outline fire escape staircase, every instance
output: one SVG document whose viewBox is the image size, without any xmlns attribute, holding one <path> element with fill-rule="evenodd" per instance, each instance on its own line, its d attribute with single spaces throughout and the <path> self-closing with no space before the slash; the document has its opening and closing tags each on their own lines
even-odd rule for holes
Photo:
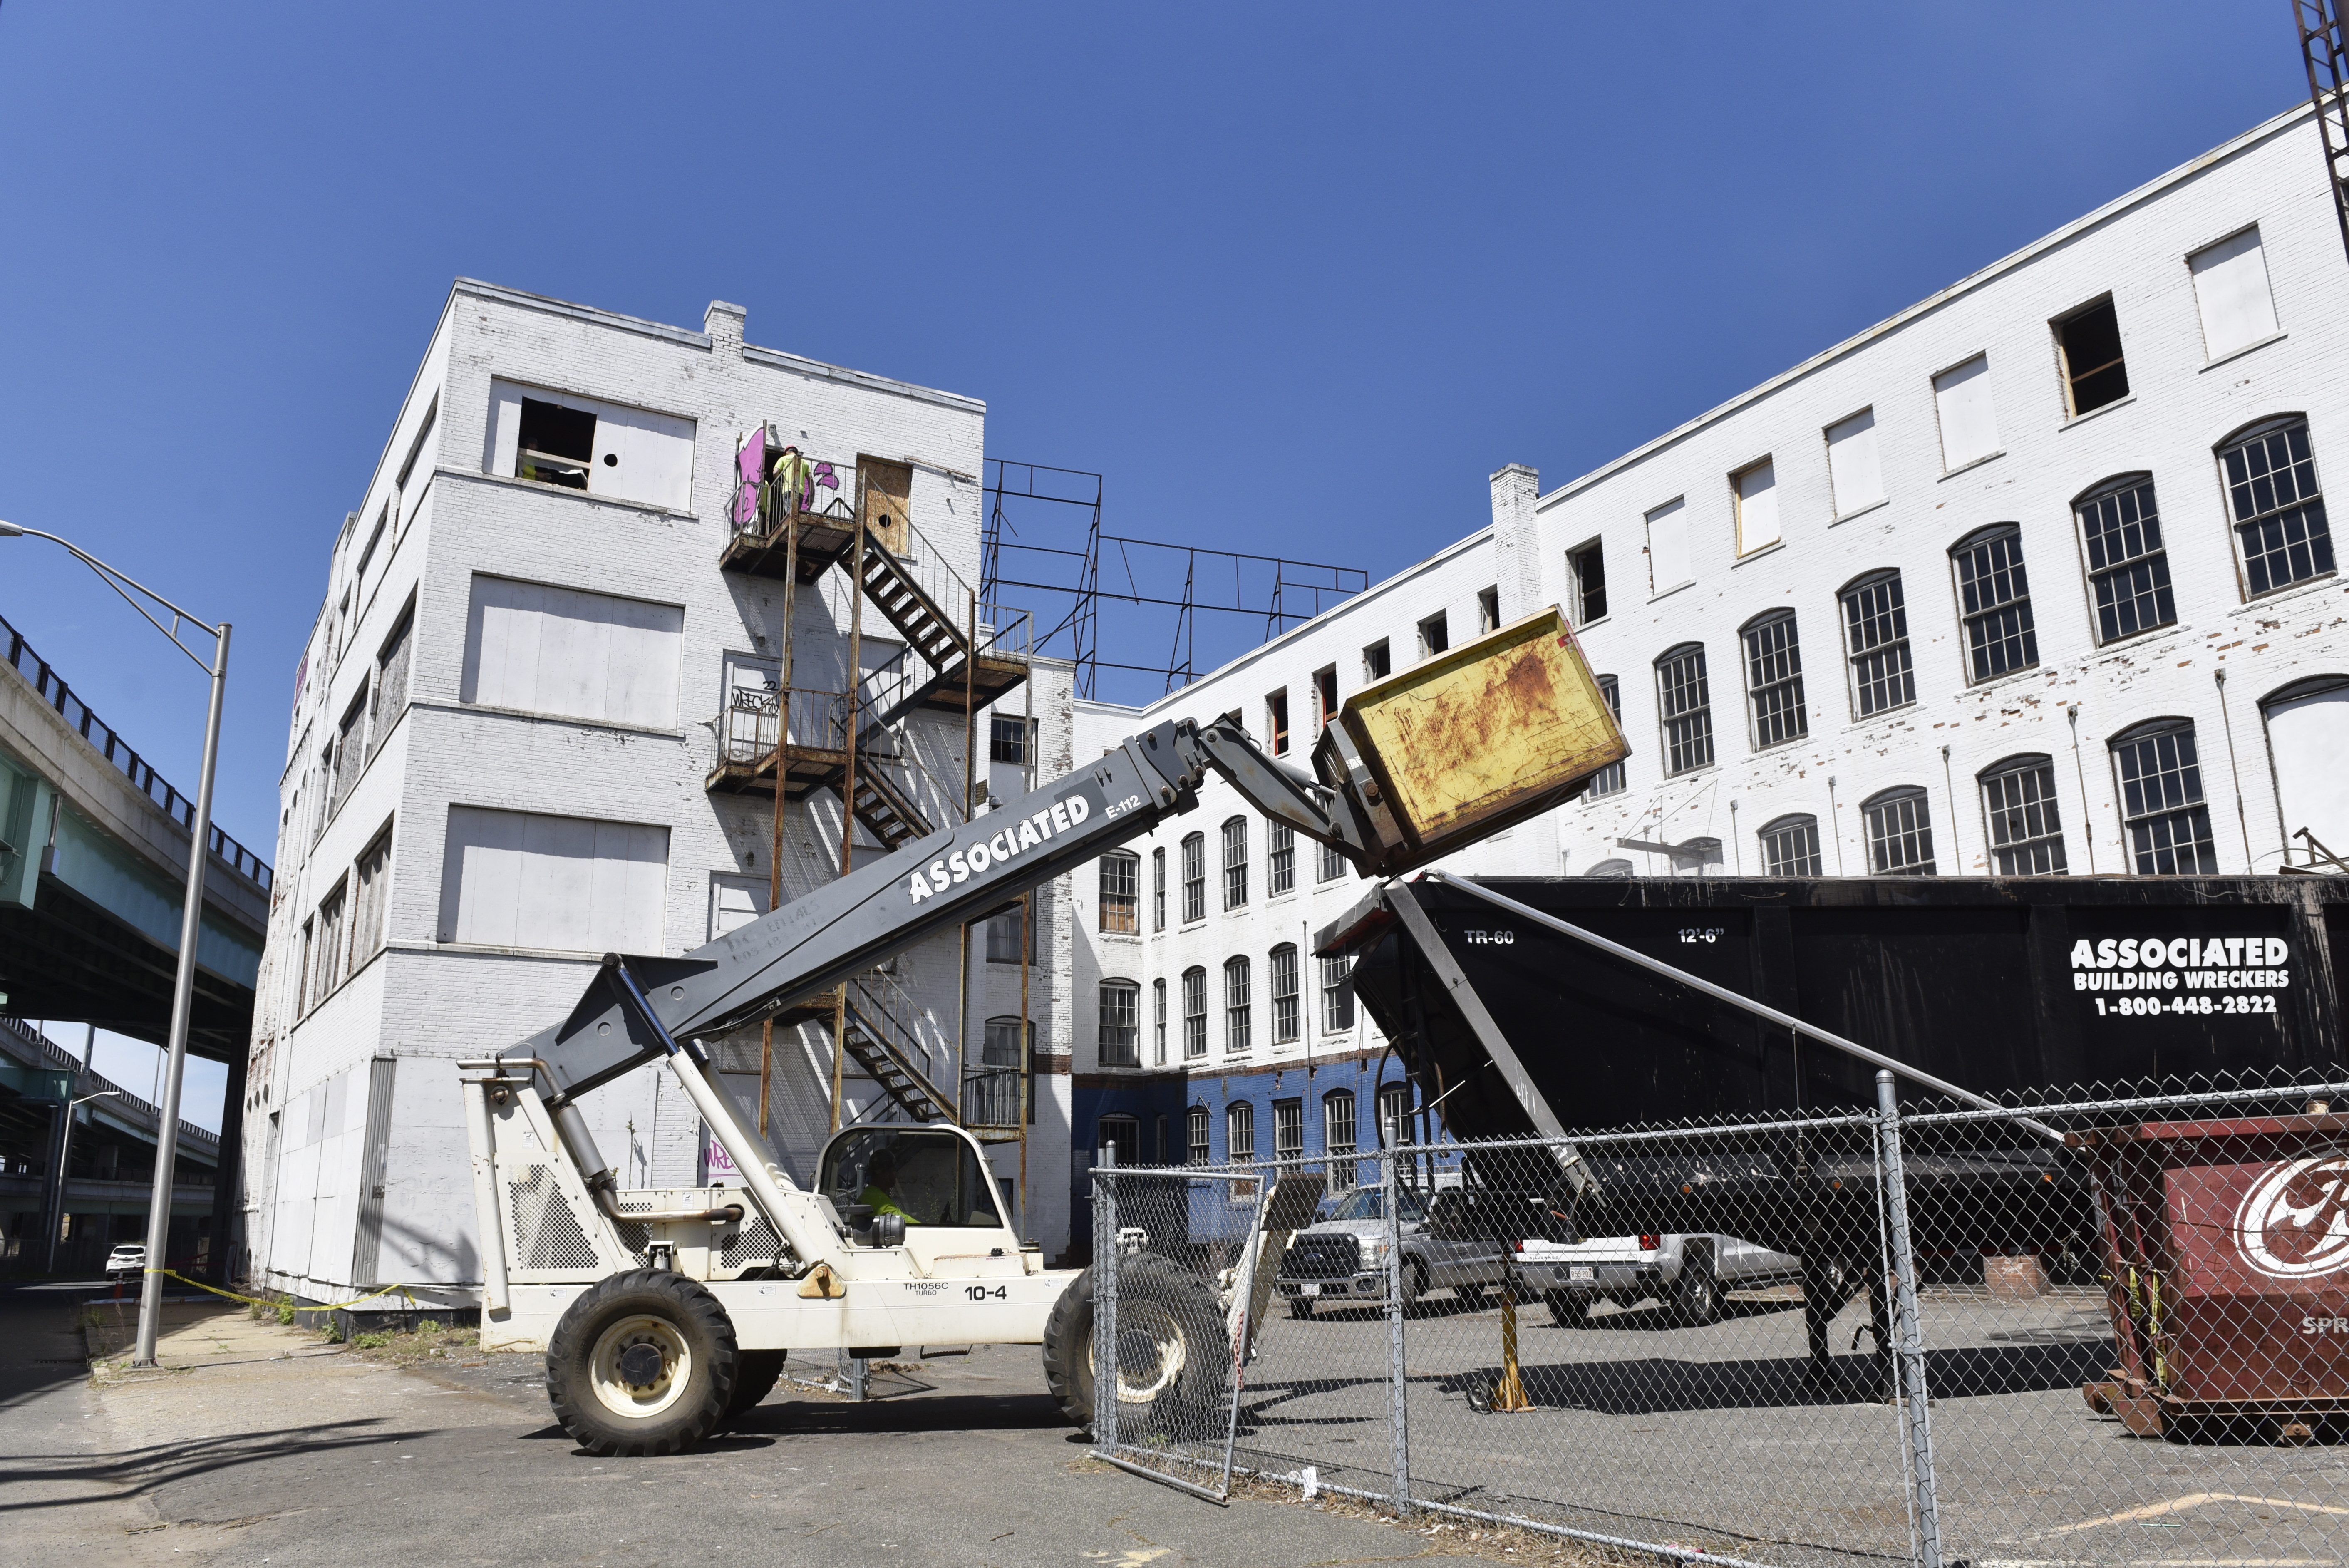
<svg viewBox="0 0 2349 1568">
<path fill-rule="evenodd" d="M 842 998 L 843 1047 L 865 1075 L 875 1081 L 893 1104 L 916 1123 L 960 1122 L 953 1097 L 938 1086 L 920 1062 L 927 1062 L 930 1054 L 920 1046 L 901 1016 L 912 1008 L 912 1002 L 894 983 L 878 975 L 848 981 Z M 988 1129 L 976 1129 L 984 1139 Z"/>
</svg>

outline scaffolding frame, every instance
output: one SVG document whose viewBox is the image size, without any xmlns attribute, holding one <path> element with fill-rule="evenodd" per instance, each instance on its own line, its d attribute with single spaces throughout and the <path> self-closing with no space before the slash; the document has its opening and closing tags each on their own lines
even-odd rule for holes
<svg viewBox="0 0 2349 1568">
<path fill-rule="evenodd" d="M 1097 700 L 1102 670 L 1155 678 L 1160 697 L 1199 679 L 1197 639 L 1201 616 L 1234 617 L 1258 624 L 1262 643 L 1368 589 L 1366 569 L 1106 534 L 1102 526 L 1103 476 L 1095 472 L 988 458 L 988 512 L 983 534 L 982 597 L 994 601 L 1005 587 L 1061 597 L 1068 609 L 1033 645 L 1037 653 L 1067 658 L 1075 669 L 1076 695 Z M 1142 630 L 1120 640 L 1112 657 L 1102 649 L 1101 608 L 1103 600 L 1173 612 L 1156 623 L 1170 630 L 1164 659 L 1143 662 Z M 1024 540 L 1012 513 L 1028 512 L 1040 537 L 1064 537 L 1071 512 L 1082 518 L 1086 532 L 1082 549 Z"/>
</svg>

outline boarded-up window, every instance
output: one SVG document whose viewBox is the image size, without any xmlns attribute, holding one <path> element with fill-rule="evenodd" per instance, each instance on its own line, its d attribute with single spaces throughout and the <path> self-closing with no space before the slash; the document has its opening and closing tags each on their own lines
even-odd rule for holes
<svg viewBox="0 0 2349 1568">
<path fill-rule="evenodd" d="M 440 940 L 498 946 L 644 953 L 662 951 L 668 830 L 663 826 L 616 823 L 458 805 L 450 808 L 439 926 Z"/>
<path fill-rule="evenodd" d="M 356 970 L 384 946 L 387 934 L 386 919 L 388 888 L 388 859 L 391 844 L 390 829 L 387 827 L 360 857 L 357 864 L 357 889 L 351 950 L 351 968 Z"/>
<path fill-rule="evenodd" d="M 1935 378 L 1933 383 L 1945 471 L 1955 471 L 2000 451 L 1986 357 L 1981 355 Z"/>
<path fill-rule="evenodd" d="M 493 380 L 486 471 L 681 512 L 689 512 L 695 429 L 693 421 Z"/>
<path fill-rule="evenodd" d="M 328 810 L 329 816 L 339 808 L 353 789 L 364 767 L 367 691 L 363 689 L 354 699 L 339 724 L 335 751 L 332 795 Z"/>
<path fill-rule="evenodd" d="M 374 682 L 368 752 L 370 759 L 380 747 L 406 703 L 413 629 L 414 613 L 412 605 L 403 612 L 396 628 L 386 641 L 378 657 L 377 676 Z"/>
<path fill-rule="evenodd" d="M 345 919 L 347 905 L 347 882 L 339 882 L 321 903 L 313 922 L 311 944 L 306 954 L 310 967 L 305 998 L 312 1007 L 324 1001 L 341 981 L 347 950 Z"/>
<path fill-rule="evenodd" d="M 1737 552 L 1743 556 L 1775 544 L 1782 538 L 1774 462 L 1765 460 L 1733 475 L 1736 512 Z"/>
<path fill-rule="evenodd" d="M 1826 430 L 1834 507 L 1837 516 L 1847 515 L 1875 504 L 1885 498 L 1872 408 Z"/>
<path fill-rule="evenodd" d="M 659 729 L 675 727 L 683 611 L 678 607 L 480 575 L 473 580 L 460 697 L 469 703 Z"/>
<path fill-rule="evenodd" d="M 770 878 L 765 875 L 751 876 L 717 873 L 711 874 L 709 938 L 713 940 L 757 919 L 768 912 Z"/>
<path fill-rule="evenodd" d="M 2208 357 L 2215 359 L 2276 334 L 2277 323 L 2259 229 L 2254 227 L 2189 257 Z"/>
<path fill-rule="evenodd" d="M 1660 593 L 1692 579 L 1687 535 L 1684 500 L 1676 499 L 1646 514 L 1651 592 Z"/>
<path fill-rule="evenodd" d="M 2261 705 L 2275 784 L 2279 794 L 2278 815 L 2285 846 L 2284 863 L 2325 867 L 2313 845 L 2297 836 L 2302 829 L 2333 853 L 2349 857 L 2349 770 L 2341 765 L 2343 735 L 2349 734 L 2349 676 L 2331 674 L 2298 682 L 2267 697 Z"/>
</svg>

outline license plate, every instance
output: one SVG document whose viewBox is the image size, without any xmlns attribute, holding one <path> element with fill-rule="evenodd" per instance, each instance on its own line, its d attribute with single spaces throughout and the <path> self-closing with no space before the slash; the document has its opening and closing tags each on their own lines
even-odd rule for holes
<svg viewBox="0 0 2349 1568">
<path fill-rule="evenodd" d="M 1595 1265 L 1570 1265 L 1568 1272 L 1569 1280 L 1573 1282 L 1595 1282 L 1596 1274 Z"/>
<path fill-rule="evenodd" d="M 1318 1282 L 1308 1282 L 1300 1285 L 1299 1289 L 1302 1295 L 1309 1297 L 1319 1296 L 1322 1288 Z"/>
</svg>

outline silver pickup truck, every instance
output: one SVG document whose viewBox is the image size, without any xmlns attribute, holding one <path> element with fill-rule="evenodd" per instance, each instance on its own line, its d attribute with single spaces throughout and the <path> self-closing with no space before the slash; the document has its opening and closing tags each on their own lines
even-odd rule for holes
<svg viewBox="0 0 2349 1568">
<path fill-rule="evenodd" d="M 1276 1283 L 1296 1318 L 1310 1317 L 1318 1304 L 1384 1304 L 1388 1295 L 1389 1233 L 1381 1190 L 1366 1188 L 1346 1195 L 1325 1218 L 1295 1235 L 1281 1261 Z M 1484 1227 L 1464 1222 L 1472 1197 L 1450 1189 L 1430 1194 L 1405 1187 L 1399 1200 L 1406 1306 L 1436 1289 L 1448 1288 L 1471 1311 L 1484 1304 L 1487 1287 L 1498 1287 L 1506 1275 L 1503 1244 L 1474 1233 Z"/>
<path fill-rule="evenodd" d="M 1802 1260 L 1728 1235 L 1666 1233 L 1563 1241 L 1529 1238 L 1521 1242 L 1516 1259 L 1516 1276 L 1527 1293 L 1539 1293 L 1560 1326 L 1580 1326 L 1601 1300 L 1627 1308 L 1650 1296 L 1659 1300 L 1684 1324 L 1703 1326 L 1722 1318 L 1724 1293 L 1800 1282 Z"/>
</svg>

